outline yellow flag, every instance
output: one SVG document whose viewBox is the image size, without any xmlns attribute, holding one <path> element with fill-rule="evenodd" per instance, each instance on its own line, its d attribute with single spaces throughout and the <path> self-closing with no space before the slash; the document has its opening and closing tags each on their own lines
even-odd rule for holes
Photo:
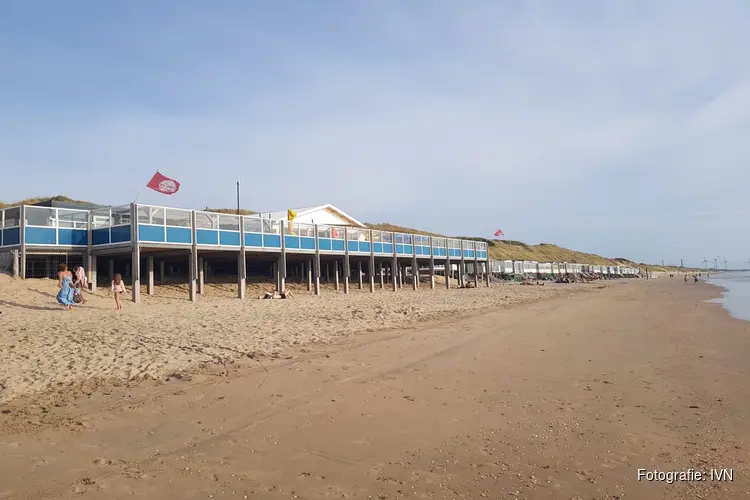
<svg viewBox="0 0 750 500">
<path fill-rule="evenodd" d="M 291 209 L 288 209 L 288 215 L 289 227 L 290 225 L 289 231 L 291 235 L 294 235 L 294 226 L 293 222 L 297 215 L 295 211 Z"/>
</svg>

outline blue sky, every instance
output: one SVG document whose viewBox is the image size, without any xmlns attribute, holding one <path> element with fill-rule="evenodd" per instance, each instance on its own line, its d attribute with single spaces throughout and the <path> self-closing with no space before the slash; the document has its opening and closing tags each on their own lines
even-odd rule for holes
<svg viewBox="0 0 750 500">
<path fill-rule="evenodd" d="M 242 181 L 243 207 L 266 211 L 331 202 L 361 220 L 393 223 L 458 235 L 490 236 L 501 227 L 509 238 L 533 243 L 550 242 L 578 249 L 644 261 L 698 264 L 704 257 L 725 256 L 734 267 L 750 258 L 750 221 L 747 197 L 750 181 L 750 4 L 742 1 L 580 1 L 576 2 L 411 0 L 250 2 L 237 0 L 207 1 L 37 2 L 0 1 L 0 200 L 11 201 L 29 196 L 63 194 L 107 204 L 131 202 L 156 169 L 182 182 L 181 192 L 170 198 L 146 192 L 140 201 L 194 208 L 235 205 L 235 181 Z"/>
</svg>

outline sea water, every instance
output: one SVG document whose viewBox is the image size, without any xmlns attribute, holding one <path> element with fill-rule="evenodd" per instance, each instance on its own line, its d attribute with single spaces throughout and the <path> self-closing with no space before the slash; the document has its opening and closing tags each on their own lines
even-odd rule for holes
<svg viewBox="0 0 750 500">
<path fill-rule="evenodd" d="M 711 302 L 719 303 L 728 311 L 730 315 L 736 318 L 750 321 L 750 272 L 723 272 L 711 276 L 706 282 L 724 288 L 721 298 L 711 300 Z"/>
</svg>

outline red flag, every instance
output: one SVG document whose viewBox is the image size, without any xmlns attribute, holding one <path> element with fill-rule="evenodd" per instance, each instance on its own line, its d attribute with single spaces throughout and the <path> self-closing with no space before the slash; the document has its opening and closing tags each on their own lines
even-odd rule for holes
<svg viewBox="0 0 750 500">
<path fill-rule="evenodd" d="M 498 229 L 494 234 L 495 237 L 502 236 L 504 235 L 503 231 L 500 229 Z"/>
<path fill-rule="evenodd" d="M 180 189 L 180 183 L 173 179 L 166 177 L 157 171 L 147 185 L 147 187 L 162 194 L 169 195 L 175 194 Z"/>
</svg>

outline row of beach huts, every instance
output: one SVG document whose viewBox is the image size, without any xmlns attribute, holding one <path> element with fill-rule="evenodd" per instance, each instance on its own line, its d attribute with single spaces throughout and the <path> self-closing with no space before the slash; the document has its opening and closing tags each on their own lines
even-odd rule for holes
<svg viewBox="0 0 750 500">
<path fill-rule="evenodd" d="M 509 280 L 530 279 L 536 279 L 547 280 L 567 278 L 603 279 L 624 278 L 634 278 L 641 277 L 641 269 L 627 266 L 597 265 L 574 263 L 548 263 L 534 261 L 490 260 L 489 265 L 490 273 L 497 278 Z"/>
</svg>

